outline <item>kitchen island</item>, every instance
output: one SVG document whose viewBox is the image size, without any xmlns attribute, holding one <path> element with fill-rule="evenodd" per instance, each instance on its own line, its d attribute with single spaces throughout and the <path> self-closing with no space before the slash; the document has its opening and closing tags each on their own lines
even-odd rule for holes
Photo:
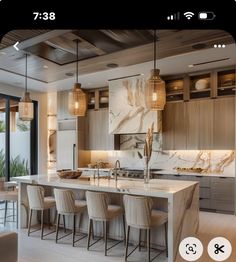
<svg viewBox="0 0 236 262">
<path fill-rule="evenodd" d="M 198 182 L 186 181 L 180 181 L 156 179 L 152 179 L 149 184 L 144 184 L 143 180 L 137 180 L 133 179 L 121 180 L 116 181 L 112 179 L 94 179 L 88 180 L 87 178 L 73 179 L 61 179 L 55 174 L 48 175 L 38 175 L 13 178 L 19 183 L 19 226 L 22 228 L 26 227 L 27 223 L 27 212 L 21 207 L 21 203 L 24 203 L 27 207 L 27 197 L 26 186 L 29 184 L 37 184 L 45 187 L 47 193 L 51 195 L 53 187 L 60 188 L 66 188 L 71 189 L 78 193 L 78 198 L 83 198 L 85 190 L 88 190 L 106 192 L 111 195 L 111 201 L 121 204 L 123 195 L 128 194 L 146 196 L 152 197 L 154 201 L 154 207 L 164 211 L 168 212 L 168 262 L 181 261 L 178 252 L 178 247 L 181 240 L 186 237 L 195 235 L 197 231 L 199 223 L 199 186 Z M 161 246 L 164 242 L 164 232 L 162 229 L 152 230 L 152 238 L 151 240 L 154 245 Z M 111 238 L 122 239 L 122 228 L 119 220 L 111 225 L 110 234 Z M 87 217 L 83 219 L 82 227 L 86 232 L 87 228 Z M 137 240 L 137 236 L 133 235 L 133 241 Z"/>
</svg>

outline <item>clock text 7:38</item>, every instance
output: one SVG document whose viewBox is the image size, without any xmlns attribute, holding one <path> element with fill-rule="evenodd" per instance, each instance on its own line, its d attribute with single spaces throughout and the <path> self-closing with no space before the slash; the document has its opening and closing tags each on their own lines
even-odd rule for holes
<svg viewBox="0 0 236 262">
<path fill-rule="evenodd" d="M 55 12 L 41 12 L 43 13 L 37 12 L 33 12 L 34 18 L 34 20 L 54 20 L 56 19 L 56 15 Z"/>
</svg>

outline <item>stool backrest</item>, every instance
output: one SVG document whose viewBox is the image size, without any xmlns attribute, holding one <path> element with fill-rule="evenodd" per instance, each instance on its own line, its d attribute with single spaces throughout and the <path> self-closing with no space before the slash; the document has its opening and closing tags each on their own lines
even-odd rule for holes
<svg viewBox="0 0 236 262">
<path fill-rule="evenodd" d="M 75 211 L 75 200 L 73 191 L 66 189 L 56 189 L 55 187 L 54 192 L 55 197 L 57 212 L 58 210 L 58 214 L 67 214 L 74 213 Z"/>
<path fill-rule="evenodd" d="M 124 195 L 123 200 L 124 200 L 125 214 L 127 225 L 130 226 L 138 228 L 149 228 L 151 224 L 151 211 L 153 203 L 151 198 L 145 197 L 126 195 Z"/>
<path fill-rule="evenodd" d="M 87 191 L 86 194 L 87 207 L 88 211 L 88 215 L 90 219 L 99 220 L 106 220 L 108 217 L 108 211 L 107 213 L 108 207 L 108 196 L 106 193 L 96 192 Z"/>
<path fill-rule="evenodd" d="M 28 185 L 27 188 L 27 192 L 29 205 L 30 209 L 37 210 L 42 210 L 44 207 L 44 188 L 40 186 L 34 186 Z"/>
</svg>

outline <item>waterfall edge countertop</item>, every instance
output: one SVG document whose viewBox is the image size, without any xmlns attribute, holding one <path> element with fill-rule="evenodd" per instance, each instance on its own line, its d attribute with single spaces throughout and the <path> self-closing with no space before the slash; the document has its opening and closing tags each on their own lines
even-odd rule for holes
<svg viewBox="0 0 236 262">
<path fill-rule="evenodd" d="M 62 187 L 66 188 L 88 190 L 100 191 L 104 192 L 134 194 L 147 196 L 160 197 L 167 197 L 194 185 L 198 183 L 194 181 L 179 181 L 173 180 L 155 179 L 151 179 L 149 184 L 144 184 L 143 179 L 134 179 L 130 180 L 128 179 L 115 181 L 114 179 L 110 179 L 104 178 L 87 180 L 82 177 L 78 179 L 64 179 L 60 178 L 55 174 L 49 174 L 47 175 L 35 175 L 29 176 L 15 177 L 14 180 L 18 182 L 30 184 L 36 184 L 48 186 Z"/>
</svg>

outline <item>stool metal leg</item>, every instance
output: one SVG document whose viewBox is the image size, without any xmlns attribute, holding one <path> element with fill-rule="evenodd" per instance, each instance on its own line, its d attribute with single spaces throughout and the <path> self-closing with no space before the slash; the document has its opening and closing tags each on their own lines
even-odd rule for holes
<svg viewBox="0 0 236 262">
<path fill-rule="evenodd" d="M 92 238 L 94 241 L 94 224 L 92 219 L 91 226 Z"/>
<path fill-rule="evenodd" d="M 5 227 L 7 215 L 8 203 L 7 199 L 5 202 L 5 208 L 4 221 L 4 227 Z"/>
<path fill-rule="evenodd" d="M 165 223 L 165 238 L 166 252 L 166 257 L 168 257 L 168 223 L 169 222 Z"/>
<path fill-rule="evenodd" d="M 72 244 L 74 248 L 75 238 L 76 224 L 76 216 L 74 213 L 73 218 L 73 244 Z"/>
<path fill-rule="evenodd" d="M 141 229 L 139 229 L 139 251 L 141 251 Z"/>
<path fill-rule="evenodd" d="M 107 256 L 107 241 L 108 227 L 108 221 L 104 221 L 103 223 L 104 227 L 104 233 L 105 237 L 104 235 L 105 239 L 105 256 Z"/>
<path fill-rule="evenodd" d="M 13 206 L 13 222 L 15 222 L 15 202 L 14 201 L 12 202 Z"/>
<path fill-rule="evenodd" d="M 63 219 L 64 231 L 66 234 L 66 226 L 65 219 L 65 215 L 63 215 Z"/>
<path fill-rule="evenodd" d="M 88 232 L 87 248 L 88 251 L 89 249 L 90 243 L 91 231 L 92 223 L 92 219 L 89 219 Z"/>
<path fill-rule="evenodd" d="M 127 261 L 128 251 L 129 240 L 130 226 L 127 226 L 126 237 L 126 242 L 125 257 L 125 261 Z"/>
<path fill-rule="evenodd" d="M 32 214 L 33 210 L 31 208 L 30 210 L 30 214 L 28 224 L 28 237 L 30 234 L 31 222 L 32 218 Z"/>
<path fill-rule="evenodd" d="M 50 209 L 48 209 L 48 227 L 50 230 L 50 219 L 51 221 L 50 214 Z"/>
<path fill-rule="evenodd" d="M 125 219 L 125 215 L 123 215 L 123 225 L 124 239 L 124 246 L 126 242 L 126 230 Z"/>
<path fill-rule="evenodd" d="M 18 230 L 18 200 L 16 203 L 16 226 Z"/>
<path fill-rule="evenodd" d="M 41 238 L 43 241 L 43 237 L 44 223 L 44 210 L 41 210 Z"/>
<path fill-rule="evenodd" d="M 147 229 L 147 247 L 148 257 L 148 261 L 150 262 L 150 229 Z"/>
<path fill-rule="evenodd" d="M 60 218 L 60 214 L 57 213 L 57 217 L 56 228 L 56 240 L 55 240 L 57 244 L 58 238 L 59 226 Z"/>
</svg>

